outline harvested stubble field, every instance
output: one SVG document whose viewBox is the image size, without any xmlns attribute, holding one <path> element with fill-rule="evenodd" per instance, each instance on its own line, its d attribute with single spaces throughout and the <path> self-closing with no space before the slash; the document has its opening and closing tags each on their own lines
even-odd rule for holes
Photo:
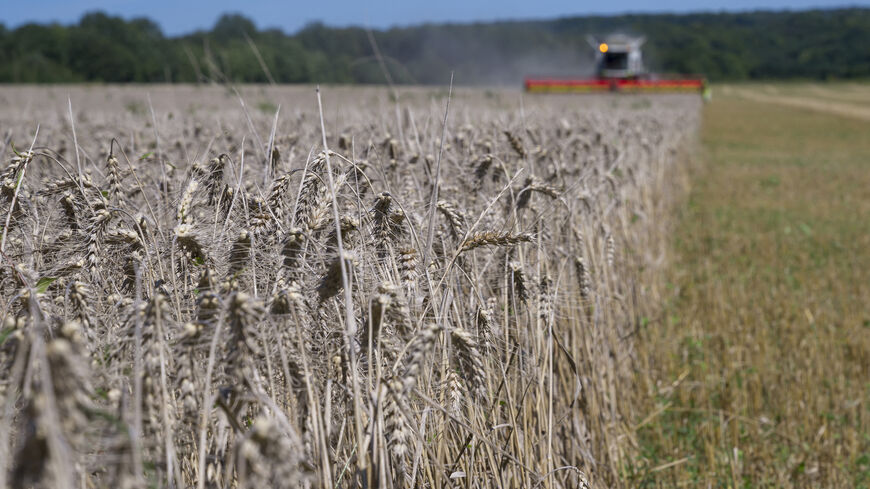
<svg viewBox="0 0 870 489">
<path fill-rule="evenodd" d="M 675 230 L 673 258 L 667 274 L 671 290 L 662 320 L 651 321 L 636 344 L 641 356 L 648 355 L 653 385 L 645 419 L 639 423 L 640 467 L 669 467 L 659 471 L 639 471 L 634 483 L 639 487 L 869 488 L 870 482 L 870 269 L 870 189 L 868 120 L 853 111 L 842 111 L 839 99 L 849 99 L 852 106 L 870 105 L 870 84 L 782 84 L 724 86 L 703 112 L 700 157 L 705 164 L 692 166 L 692 191 Z"/>
<path fill-rule="evenodd" d="M 384 89 L 325 88 L 322 115 L 312 88 L 124 87 L 2 88 L 2 267 L 0 273 L 2 416 L 0 423 L 0 487 L 503 487 L 604 487 L 623 484 L 637 452 L 637 370 L 643 368 L 636 351 L 637 330 L 659 312 L 672 208 L 684 198 L 687 161 L 695 145 L 700 112 L 698 97 L 615 98 L 521 97 L 519 93 L 406 89 L 397 98 Z"/>
</svg>

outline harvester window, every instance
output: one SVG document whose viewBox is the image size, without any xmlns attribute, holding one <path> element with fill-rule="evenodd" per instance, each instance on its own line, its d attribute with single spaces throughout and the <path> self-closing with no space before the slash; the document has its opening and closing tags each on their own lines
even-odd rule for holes
<svg viewBox="0 0 870 489">
<path fill-rule="evenodd" d="M 628 67 L 628 53 L 622 53 L 606 52 L 602 62 L 602 68 L 606 70 L 626 70 Z"/>
</svg>

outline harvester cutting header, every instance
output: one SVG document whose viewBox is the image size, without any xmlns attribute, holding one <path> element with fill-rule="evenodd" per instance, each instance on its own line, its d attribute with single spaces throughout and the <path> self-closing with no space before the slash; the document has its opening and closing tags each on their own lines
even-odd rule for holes
<svg viewBox="0 0 870 489">
<path fill-rule="evenodd" d="M 587 41 L 595 50 L 596 78 L 576 79 L 544 78 L 526 78 L 525 87 L 528 92 L 561 93 L 634 92 L 687 92 L 704 93 L 707 84 L 703 77 L 669 76 L 649 73 L 644 69 L 641 47 L 645 41 L 645 37 L 635 37 L 619 34 L 600 39 L 587 36 Z"/>
</svg>

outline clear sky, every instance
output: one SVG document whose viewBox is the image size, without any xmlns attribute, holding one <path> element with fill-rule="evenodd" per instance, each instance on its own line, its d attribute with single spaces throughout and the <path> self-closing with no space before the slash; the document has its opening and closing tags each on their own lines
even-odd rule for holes
<svg viewBox="0 0 870 489">
<path fill-rule="evenodd" d="M 848 5 L 870 6 L 870 0 L 603 0 L 599 1 L 553 0 L 493 0 L 487 1 L 465 0 L 306 0 L 302 1 L 250 0 L 243 2 L 223 0 L 7 0 L 0 3 L 0 21 L 8 27 L 15 27 L 27 22 L 47 22 L 74 23 L 87 11 L 100 10 L 127 18 L 146 16 L 160 24 L 166 34 L 174 35 L 211 27 L 223 12 L 239 12 L 251 18 L 261 28 L 276 27 L 292 33 L 311 21 L 320 21 L 332 26 L 365 25 L 380 28 L 429 22 L 462 22 L 513 19 L 539 19 L 578 15 L 636 12 L 675 12 L 737 10 L 829 8 Z"/>
</svg>

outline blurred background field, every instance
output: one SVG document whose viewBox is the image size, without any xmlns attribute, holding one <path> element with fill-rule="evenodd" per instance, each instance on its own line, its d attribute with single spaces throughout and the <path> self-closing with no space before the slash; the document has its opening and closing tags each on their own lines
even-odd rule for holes
<svg viewBox="0 0 870 489">
<path fill-rule="evenodd" d="M 763 105 L 772 104 L 815 112 L 834 114 L 870 122 L 870 83 L 845 82 L 833 83 L 819 83 L 793 82 L 791 83 L 748 83 L 737 85 L 723 85 L 720 91 L 723 96 L 752 101 L 759 102 Z"/>
</svg>

